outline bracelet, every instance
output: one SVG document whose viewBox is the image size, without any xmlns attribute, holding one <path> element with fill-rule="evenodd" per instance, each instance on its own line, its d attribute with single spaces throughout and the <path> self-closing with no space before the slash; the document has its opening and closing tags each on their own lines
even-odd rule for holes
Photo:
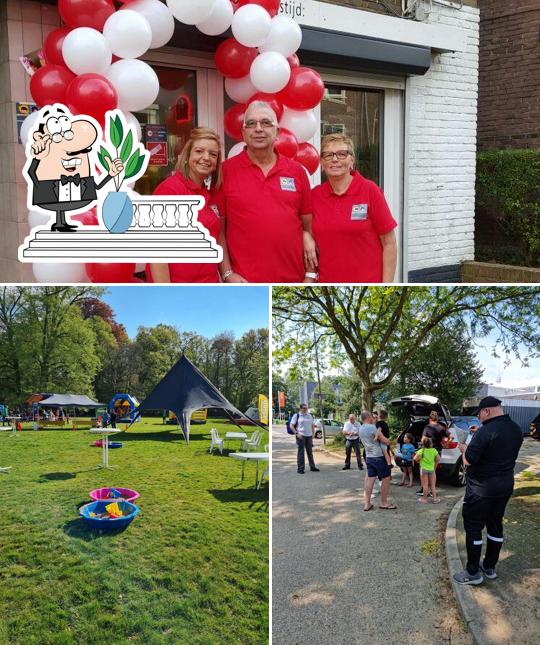
<svg viewBox="0 0 540 645">
<path fill-rule="evenodd" d="M 305 275 L 306 278 L 315 279 L 316 281 L 319 277 L 319 275 L 318 273 L 310 272 L 306 272 Z"/>
<path fill-rule="evenodd" d="M 221 277 L 223 281 L 224 281 L 234 273 L 232 270 L 228 270 L 224 272 Z"/>
</svg>

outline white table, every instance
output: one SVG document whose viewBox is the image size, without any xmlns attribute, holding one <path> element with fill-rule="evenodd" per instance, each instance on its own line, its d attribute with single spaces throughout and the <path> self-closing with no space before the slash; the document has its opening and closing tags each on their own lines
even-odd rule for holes
<svg viewBox="0 0 540 645">
<path fill-rule="evenodd" d="M 97 467 L 100 468 L 105 468 L 109 469 L 113 467 L 109 465 L 108 457 L 109 453 L 109 446 L 108 444 L 109 436 L 122 432 L 122 430 L 113 429 L 109 428 L 92 428 L 89 432 L 93 434 L 97 434 L 101 435 L 102 439 L 102 464 Z"/>
<path fill-rule="evenodd" d="M 234 440 L 245 441 L 247 438 L 247 434 L 244 432 L 230 431 L 225 434 L 225 440 Z"/>
<path fill-rule="evenodd" d="M 242 461 L 242 482 L 244 479 L 244 470 L 246 461 L 250 460 L 255 461 L 257 465 L 255 483 L 257 487 L 258 483 L 259 463 L 262 461 L 269 461 L 269 453 L 265 452 L 239 452 L 237 453 L 230 453 L 229 457 Z"/>
</svg>

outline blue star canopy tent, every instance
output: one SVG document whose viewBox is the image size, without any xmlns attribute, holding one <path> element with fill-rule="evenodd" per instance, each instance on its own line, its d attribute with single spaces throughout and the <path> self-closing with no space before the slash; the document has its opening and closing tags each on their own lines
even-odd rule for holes
<svg viewBox="0 0 540 645">
<path fill-rule="evenodd" d="M 189 443 L 190 420 L 192 413 L 196 410 L 204 408 L 221 408 L 235 422 L 235 415 L 249 420 L 257 425 L 261 425 L 256 421 L 248 417 L 229 402 L 219 391 L 186 357 L 182 356 L 180 360 L 177 362 L 140 405 L 137 410 L 170 410 L 175 413 L 187 443 Z"/>
</svg>

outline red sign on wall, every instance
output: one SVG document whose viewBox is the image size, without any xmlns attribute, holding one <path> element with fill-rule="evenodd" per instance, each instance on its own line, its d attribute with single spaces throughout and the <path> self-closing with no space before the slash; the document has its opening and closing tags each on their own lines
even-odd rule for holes
<svg viewBox="0 0 540 645">
<path fill-rule="evenodd" d="M 147 144 L 147 148 L 150 153 L 149 165 L 154 166 L 168 166 L 168 146 L 167 142 L 153 142 Z"/>
</svg>

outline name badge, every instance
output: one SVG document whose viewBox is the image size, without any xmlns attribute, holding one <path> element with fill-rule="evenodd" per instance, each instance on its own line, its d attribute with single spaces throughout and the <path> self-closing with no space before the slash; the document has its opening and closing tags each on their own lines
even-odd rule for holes
<svg viewBox="0 0 540 645">
<path fill-rule="evenodd" d="M 281 190 L 285 191 L 296 192 L 295 182 L 294 178 L 284 177 L 280 177 L 280 182 Z"/>
<path fill-rule="evenodd" d="M 220 214 L 218 206 L 215 204 L 210 204 L 209 206 L 214 213 L 217 218 L 220 219 Z"/>
<path fill-rule="evenodd" d="M 368 214 L 368 204 L 357 204 L 352 206 L 351 215 L 351 220 L 367 220 Z"/>
</svg>

